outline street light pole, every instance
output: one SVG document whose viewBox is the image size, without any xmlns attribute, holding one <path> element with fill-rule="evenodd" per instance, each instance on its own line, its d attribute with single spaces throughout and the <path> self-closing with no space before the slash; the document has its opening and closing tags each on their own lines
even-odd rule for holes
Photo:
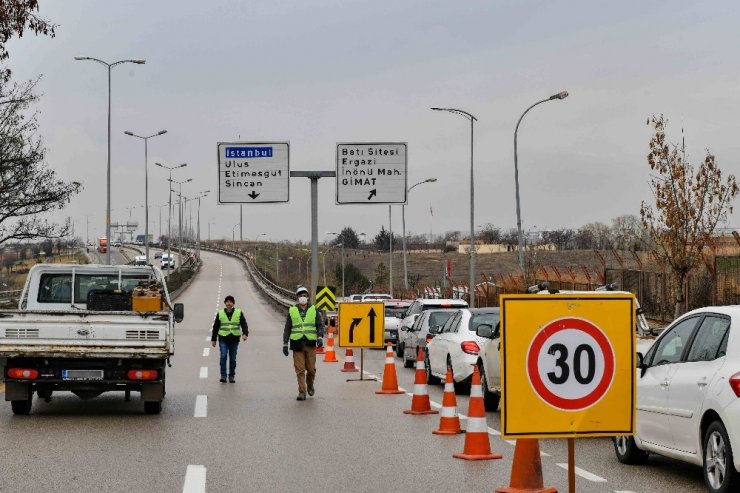
<svg viewBox="0 0 740 493">
<path fill-rule="evenodd" d="M 404 279 L 404 287 L 407 292 L 409 288 L 408 281 L 407 262 L 406 239 L 405 216 L 405 204 L 402 204 L 402 243 L 403 257 Z M 430 183 L 438 181 L 436 178 L 429 178 L 411 186 L 407 191 L 407 197 L 411 190 L 417 186 L 426 183 Z"/>
<path fill-rule="evenodd" d="M 141 136 L 129 131 L 123 132 L 127 135 L 139 138 L 144 140 L 145 146 L 145 205 L 144 203 L 145 211 L 145 253 L 148 263 L 149 255 L 149 227 L 148 204 L 148 139 L 165 134 L 168 130 L 162 130 L 157 133 L 147 136 Z"/>
<path fill-rule="evenodd" d="M 179 236 L 178 242 L 179 260 L 182 261 L 182 224 L 183 216 L 182 205 L 182 201 L 183 197 L 181 192 L 183 183 L 187 183 L 193 181 L 190 177 L 189 179 L 181 181 L 174 180 L 170 179 L 171 183 L 176 183 L 179 185 L 178 196 L 178 207 L 179 216 L 178 225 L 179 231 L 178 238 Z"/>
<path fill-rule="evenodd" d="M 462 116 L 470 121 L 470 253 L 469 286 L 469 305 L 471 308 L 475 307 L 475 243 L 474 218 L 474 122 L 478 120 L 475 116 L 463 110 L 452 108 L 443 108 L 433 107 L 432 110 L 439 111 L 444 111 L 456 114 Z"/>
<path fill-rule="evenodd" d="M 169 190 L 168 209 L 168 230 L 167 249 L 167 253 L 171 263 L 172 258 L 171 255 L 171 246 L 172 238 L 171 227 L 172 205 L 171 194 L 172 196 L 172 170 L 183 167 L 187 166 L 187 163 L 182 163 L 176 166 L 170 167 L 157 162 L 155 162 L 155 165 L 169 170 L 168 186 Z M 169 268 L 167 274 L 169 277 Z"/>
<path fill-rule="evenodd" d="M 514 139 L 515 181 L 516 212 L 517 220 L 518 242 L 518 256 L 519 266 L 522 273 L 524 284 L 526 289 L 526 275 L 524 261 L 524 246 L 521 222 L 518 170 L 517 139 L 518 129 L 521 122 L 525 115 L 534 107 L 542 103 L 553 100 L 562 100 L 569 96 L 567 91 L 563 91 L 539 101 L 533 104 L 526 109 L 519 119 L 515 128 Z"/>
<path fill-rule="evenodd" d="M 106 250 L 106 264 L 110 266 L 111 262 L 110 244 L 111 240 L 110 236 L 111 210 L 111 120 L 111 71 L 113 67 L 124 63 L 145 64 L 145 60 L 133 59 L 121 60 L 111 63 L 96 58 L 77 56 L 74 60 L 83 61 L 94 61 L 107 67 L 108 71 L 108 99 L 107 138 L 108 142 L 107 147 L 107 195 L 106 218 L 106 237 L 109 244 Z"/>
<path fill-rule="evenodd" d="M 341 256 L 342 288 L 342 298 L 346 297 L 345 296 L 345 268 L 344 245 L 344 240 L 338 245 L 341 245 Z M 339 237 L 341 234 L 334 232 L 329 232 L 326 234 L 334 235 Z"/>
<path fill-rule="evenodd" d="M 200 242 L 200 212 L 201 198 L 207 196 L 210 190 L 206 190 L 201 192 L 198 196 L 197 223 L 197 258 L 199 262 L 200 260 L 201 249 Z"/>
</svg>

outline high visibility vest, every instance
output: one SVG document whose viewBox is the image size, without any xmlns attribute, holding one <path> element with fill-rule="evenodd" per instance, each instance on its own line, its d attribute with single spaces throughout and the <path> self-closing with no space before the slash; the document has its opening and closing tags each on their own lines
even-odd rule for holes
<svg viewBox="0 0 740 493">
<path fill-rule="evenodd" d="M 224 337 L 230 335 L 241 336 L 240 320 L 241 316 L 241 312 L 239 309 L 235 308 L 232 314 L 231 320 L 228 319 L 225 309 L 219 310 L 218 315 L 220 322 L 220 328 L 217 335 Z"/>
<path fill-rule="evenodd" d="M 298 307 L 294 305 L 289 309 L 289 313 L 292 323 L 290 338 L 292 340 L 300 340 L 305 336 L 310 341 L 314 341 L 317 339 L 316 320 L 316 308 L 312 305 L 306 310 L 305 318 L 301 318 Z"/>
</svg>

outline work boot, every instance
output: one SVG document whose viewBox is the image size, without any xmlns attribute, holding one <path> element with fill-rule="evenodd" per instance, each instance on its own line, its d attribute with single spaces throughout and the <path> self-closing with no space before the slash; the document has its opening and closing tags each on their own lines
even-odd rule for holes
<svg viewBox="0 0 740 493">
<path fill-rule="evenodd" d="M 219 380 L 221 384 L 222 383 L 226 383 L 227 381 L 225 377 L 223 378 L 222 378 Z"/>
<path fill-rule="evenodd" d="M 306 394 L 304 393 L 299 393 L 296 399 L 298 401 L 305 401 L 306 399 Z"/>
<path fill-rule="evenodd" d="M 309 396 L 313 396 L 315 392 L 314 386 L 312 385 L 310 386 L 308 386 L 307 391 Z"/>
<path fill-rule="evenodd" d="M 229 377 L 229 383 L 235 383 L 235 378 L 231 377 L 230 379 Z"/>
</svg>

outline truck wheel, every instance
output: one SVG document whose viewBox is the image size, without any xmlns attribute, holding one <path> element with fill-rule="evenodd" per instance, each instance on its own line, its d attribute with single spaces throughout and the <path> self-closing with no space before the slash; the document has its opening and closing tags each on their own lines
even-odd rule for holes
<svg viewBox="0 0 740 493">
<path fill-rule="evenodd" d="M 30 397 L 26 400 L 15 400 L 11 401 L 12 412 L 16 415 L 29 415 L 32 405 L 32 397 Z"/>
<path fill-rule="evenodd" d="M 150 415 L 156 415 L 161 413 L 162 407 L 162 401 L 145 401 L 144 406 L 145 414 Z"/>
</svg>

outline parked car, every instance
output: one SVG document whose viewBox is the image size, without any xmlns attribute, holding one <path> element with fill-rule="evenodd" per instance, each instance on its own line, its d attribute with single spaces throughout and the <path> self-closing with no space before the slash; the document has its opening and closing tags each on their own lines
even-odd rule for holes
<svg viewBox="0 0 740 493">
<path fill-rule="evenodd" d="M 384 328 L 385 333 L 384 338 L 384 343 L 391 342 L 394 347 L 398 348 L 398 343 L 400 323 L 404 317 L 406 311 L 411 304 L 411 300 L 397 300 L 391 299 L 389 300 L 384 300 L 385 309 Z"/>
<path fill-rule="evenodd" d="M 417 351 L 419 347 L 426 349 L 427 343 L 435 336 L 429 332 L 429 328 L 433 326 L 441 328 L 444 324 L 457 310 L 449 309 L 433 309 L 422 312 L 418 317 L 412 328 L 401 328 L 399 334 L 399 351 L 405 368 L 412 368 L 417 358 Z"/>
<path fill-rule="evenodd" d="M 421 299 L 421 298 L 414 301 L 408 309 L 404 318 L 401 323 L 401 327 L 411 328 L 419 315 L 424 311 L 431 309 L 446 308 L 467 308 L 468 304 L 465 300 L 459 299 Z"/>
<path fill-rule="evenodd" d="M 158 251 L 154 253 L 154 259 L 161 259 L 163 254 L 163 252 Z"/>
<path fill-rule="evenodd" d="M 348 301 L 381 301 L 390 300 L 394 298 L 389 294 L 375 293 L 367 293 L 365 294 L 359 294 L 351 295 L 348 299 Z"/>
<path fill-rule="evenodd" d="M 613 438 L 615 454 L 620 462 L 628 464 L 640 464 L 646 462 L 649 453 L 655 453 L 702 467 L 707 490 L 714 493 L 736 491 L 740 488 L 740 454 L 734 455 L 740 448 L 740 330 L 740 306 L 703 307 L 685 314 L 665 329 L 645 355 L 638 354 L 636 435 Z"/>
<path fill-rule="evenodd" d="M 430 328 L 430 332 L 437 335 L 427 344 L 425 357 L 429 383 L 438 383 L 445 378 L 448 369 L 452 370 L 456 393 L 465 393 L 469 392 L 473 371 L 473 366 L 477 364 L 480 350 L 490 343 L 490 340 L 477 335 L 477 329 L 479 325 L 497 326 L 500 314 L 499 307 L 460 309 L 440 328 Z"/>
</svg>

